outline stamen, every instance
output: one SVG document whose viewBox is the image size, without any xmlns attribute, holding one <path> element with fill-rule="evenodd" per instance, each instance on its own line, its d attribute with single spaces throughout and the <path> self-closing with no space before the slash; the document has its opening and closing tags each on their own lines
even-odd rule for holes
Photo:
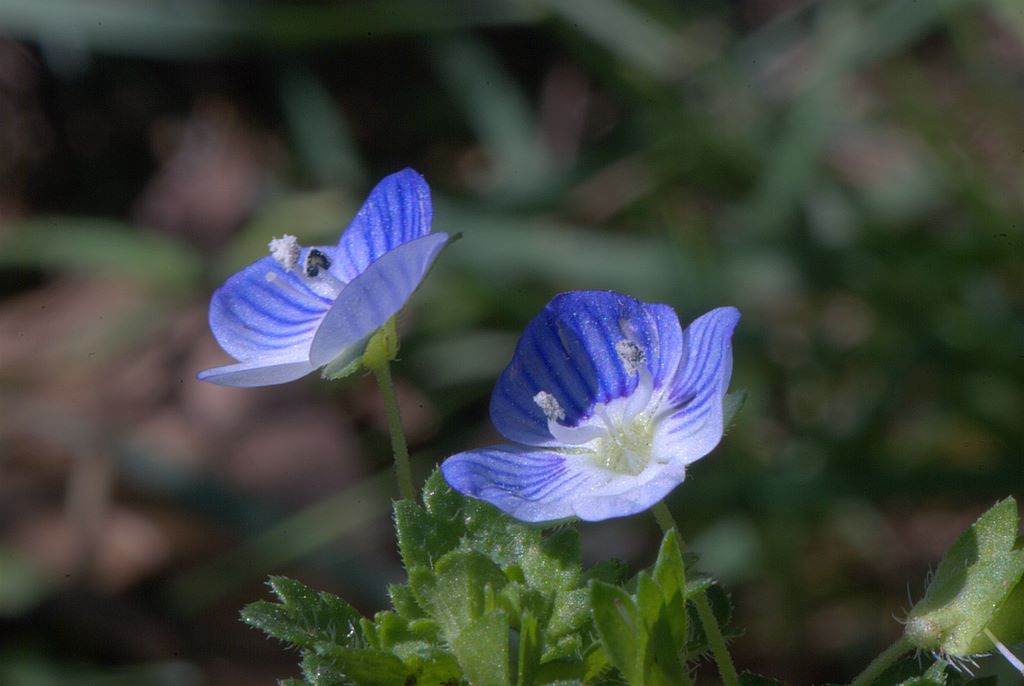
<svg viewBox="0 0 1024 686">
<path fill-rule="evenodd" d="M 325 252 L 317 248 L 307 248 L 300 260 L 301 268 L 295 271 L 305 287 L 317 295 L 331 300 L 336 299 L 346 284 L 335 276 L 330 270 L 332 260 Z"/>
<path fill-rule="evenodd" d="M 610 416 L 607 405 L 602 404 L 595 408 L 596 410 L 595 415 L 602 421 L 609 435 L 614 436 L 621 432 L 618 421 L 617 422 Z"/>
<path fill-rule="evenodd" d="M 330 259 L 321 251 L 314 248 L 307 253 L 304 266 L 304 270 L 307 277 L 314 278 L 318 276 L 321 270 L 328 270 L 331 265 Z"/>
<path fill-rule="evenodd" d="M 627 375 L 635 374 L 638 369 L 646 360 L 646 355 L 643 349 L 639 345 L 632 341 L 627 339 L 623 339 L 616 342 L 615 347 L 616 351 L 624 366 Z"/>
<path fill-rule="evenodd" d="M 549 421 L 562 421 L 566 416 L 556 397 L 545 391 L 540 391 L 533 396 L 533 400 L 542 410 Z"/>
<path fill-rule="evenodd" d="M 271 283 L 287 292 L 307 304 L 319 309 L 325 307 L 325 303 L 313 295 L 298 288 L 288 283 L 277 274 L 273 272 L 268 272 L 265 277 L 267 282 Z"/>
<path fill-rule="evenodd" d="M 271 256 L 287 271 L 292 270 L 298 262 L 301 251 L 301 247 L 295 236 L 289 234 L 285 234 L 280 238 L 274 237 L 268 244 Z"/>
</svg>

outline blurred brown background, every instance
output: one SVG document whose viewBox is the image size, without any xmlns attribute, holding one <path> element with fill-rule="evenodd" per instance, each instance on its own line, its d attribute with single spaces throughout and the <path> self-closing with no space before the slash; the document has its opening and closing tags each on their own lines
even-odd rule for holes
<svg viewBox="0 0 1024 686">
<path fill-rule="evenodd" d="M 294 656 L 237 621 L 239 607 L 265 594 L 265 575 L 282 572 L 344 595 L 367 614 L 385 606 L 384 581 L 400 578 L 389 521 L 393 481 L 380 399 L 369 377 L 329 384 L 311 378 L 279 387 L 239 391 L 198 383 L 195 372 L 227 361 L 205 327 L 208 295 L 232 271 L 263 254 L 269 237 L 289 231 L 305 242 L 334 241 L 376 179 L 406 165 L 423 172 L 435 191 L 435 229 L 462 233 L 401 317 L 404 349 L 394 371 L 419 478 L 449 453 L 495 439 L 485 412 L 490 388 L 527 320 L 558 290 L 606 287 L 675 306 L 685 321 L 714 306 L 733 303 L 745 313 L 736 338 L 734 386 L 749 389 L 747 406 L 721 447 L 697 465 L 670 501 L 686 536 L 703 555 L 702 567 L 730 587 L 745 634 L 733 643 L 739 665 L 800 683 L 848 680 L 900 630 L 897 619 L 922 592 L 925 574 L 960 531 L 997 498 L 1024 494 L 1024 15 L 1016 0 L 958 1 L 629 0 L 257 2 L 222 0 L 0 0 L 0 685 L 265 684 L 295 673 Z M 616 556 L 647 565 L 657 547 L 654 523 L 642 516 L 583 527 L 587 560 Z"/>
</svg>

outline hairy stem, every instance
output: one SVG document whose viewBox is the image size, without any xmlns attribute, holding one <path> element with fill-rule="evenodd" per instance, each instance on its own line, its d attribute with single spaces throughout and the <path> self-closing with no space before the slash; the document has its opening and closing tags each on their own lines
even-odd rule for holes
<svg viewBox="0 0 1024 686">
<path fill-rule="evenodd" d="M 900 657 L 911 649 L 912 645 L 909 638 L 904 634 L 870 663 L 866 669 L 851 682 L 850 686 L 869 686 Z"/>
<path fill-rule="evenodd" d="M 739 686 L 739 681 L 736 669 L 717 620 L 714 614 L 705 592 L 702 591 L 693 598 L 694 602 L 724 686 Z M 662 500 L 652 508 L 655 519 L 664 532 L 674 530 L 681 551 L 687 548 L 671 513 L 666 504 Z"/>
</svg>

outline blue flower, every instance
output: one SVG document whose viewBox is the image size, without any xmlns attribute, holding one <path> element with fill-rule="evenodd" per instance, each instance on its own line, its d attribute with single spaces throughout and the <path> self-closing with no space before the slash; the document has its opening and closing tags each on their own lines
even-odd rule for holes
<svg viewBox="0 0 1024 686">
<path fill-rule="evenodd" d="M 270 253 L 232 276 L 213 294 L 209 314 L 210 327 L 218 343 L 238 363 L 199 372 L 198 379 L 228 386 L 260 386 L 289 382 L 327 365 L 329 371 L 337 371 L 360 359 L 370 337 L 398 312 L 417 287 L 449 238 L 445 233 L 430 234 L 432 214 L 429 187 L 419 174 L 409 168 L 385 178 L 375 187 L 336 246 L 303 247 L 290 234 L 270 241 Z"/>
<path fill-rule="evenodd" d="M 711 452 L 723 435 L 723 401 L 731 374 L 731 335 L 741 315 L 734 307 L 717 308 L 695 320 L 683 331 L 672 307 L 645 303 L 616 292 L 570 292 L 555 297 L 524 331 L 511 361 L 500 377 L 491 397 L 490 414 L 496 429 L 512 443 L 463 452 L 447 459 L 440 468 L 449 484 L 458 492 L 489 502 L 520 521 L 546 522 L 573 517 L 592 521 L 634 514 L 653 506 L 685 478 L 686 466 Z"/>
</svg>

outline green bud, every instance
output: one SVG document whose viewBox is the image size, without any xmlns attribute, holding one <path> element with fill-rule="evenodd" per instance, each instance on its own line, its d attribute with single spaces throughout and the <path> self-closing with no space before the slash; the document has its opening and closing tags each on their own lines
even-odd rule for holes
<svg viewBox="0 0 1024 686">
<path fill-rule="evenodd" d="M 977 520 L 953 545 L 943 557 L 923 599 L 912 608 L 907 619 L 905 633 L 915 647 L 951 658 L 964 658 L 991 651 L 995 646 L 991 636 L 1010 644 L 1024 637 L 1024 585 L 1020 582 L 1024 573 L 1024 553 L 1017 538 L 1018 522 L 1017 506 L 1013 498 L 1007 498 L 994 506 Z"/>
</svg>

